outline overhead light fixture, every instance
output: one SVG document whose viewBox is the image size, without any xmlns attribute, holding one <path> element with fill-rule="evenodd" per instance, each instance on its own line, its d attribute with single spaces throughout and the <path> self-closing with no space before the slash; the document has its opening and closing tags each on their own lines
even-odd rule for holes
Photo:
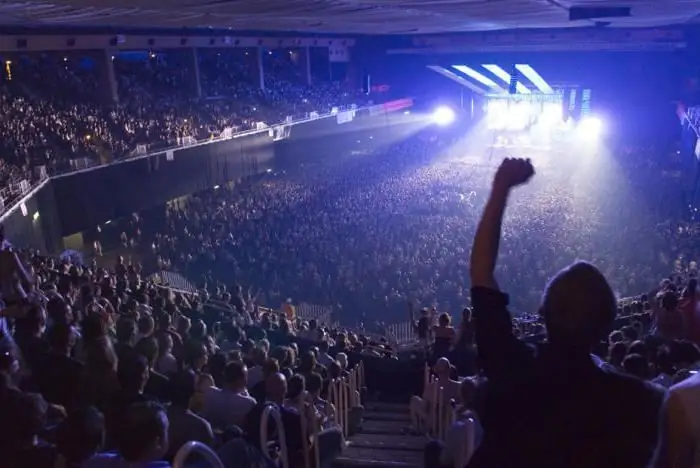
<svg viewBox="0 0 700 468">
<path fill-rule="evenodd" d="M 484 64 L 481 66 L 503 81 L 504 83 L 509 84 L 511 79 L 511 75 L 498 65 L 492 64 Z M 532 92 L 526 87 L 522 83 L 518 82 L 516 85 L 516 91 L 521 94 L 529 94 Z"/>
<path fill-rule="evenodd" d="M 428 68 L 444 76 L 449 79 L 454 81 L 478 94 L 484 94 L 485 90 L 481 88 L 457 74 L 443 67 L 435 65 L 429 65 Z"/>
<path fill-rule="evenodd" d="M 524 64 L 516 64 L 515 68 L 521 73 L 539 89 L 542 93 L 547 94 L 554 94 L 554 90 L 530 65 Z"/>
<path fill-rule="evenodd" d="M 453 65 L 452 68 L 456 69 L 462 73 L 492 89 L 498 91 L 505 92 L 505 90 L 501 87 L 494 81 L 477 71 L 465 65 Z"/>
</svg>

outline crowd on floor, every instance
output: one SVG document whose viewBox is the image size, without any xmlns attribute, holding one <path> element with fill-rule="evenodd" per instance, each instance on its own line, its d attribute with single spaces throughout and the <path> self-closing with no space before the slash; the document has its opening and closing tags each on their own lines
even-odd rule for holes
<svg viewBox="0 0 700 468">
<path fill-rule="evenodd" d="M 411 302 L 457 315 L 469 302 L 468 243 L 474 234 L 479 212 L 489 191 L 488 174 L 493 170 L 491 162 L 465 156 L 464 149 L 440 130 L 427 130 L 388 145 L 376 144 L 377 136 L 339 151 L 301 160 L 299 167 L 283 167 L 252 181 L 195 194 L 173 204 L 145 212 L 105 228 L 102 242 L 106 242 L 108 228 L 124 245 L 135 245 L 144 259 L 173 268 L 193 280 L 213 285 L 238 281 L 260 291 L 263 303 L 276 306 L 287 299 L 332 307 L 342 322 L 371 327 L 379 314 L 386 323 L 407 320 L 406 304 Z M 514 215 L 506 223 L 499 267 L 504 287 L 512 291 L 512 304 L 519 313 L 537 311 L 542 286 L 553 272 L 580 258 L 587 258 L 602 269 L 619 297 L 639 296 L 663 276 L 697 271 L 697 225 L 685 218 L 677 178 L 663 178 L 659 165 L 645 162 L 647 154 L 640 149 L 628 157 L 596 161 L 597 166 L 579 170 L 588 160 L 572 158 L 542 168 L 542 178 L 527 188 Z M 628 184 L 616 183 L 625 176 Z"/>
<path fill-rule="evenodd" d="M 259 443 L 260 417 L 266 405 L 279 409 L 288 435 L 285 442 L 292 466 L 304 466 L 300 419 L 323 428 L 317 439 L 321 466 L 329 466 L 342 449 L 344 439 L 326 392 L 329 384 L 365 359 L 395 360 L 398 356 L 383 342 L 373 342 L 361 334 L 296 319 L 291 305 L 276 312 L 259 307 L 259 295 L 215 281 L 195 293 L 176 292 L 142 279 L 142 266 L 119 259 L 110 269 L 84 266 L 33 253 L 6 248 L 0 254 L 0 282 L 3 300 L 0 409 L 12 422 L 0 436 L 0 460 L 12 460 L 12 467 L 54 466 L 121 467 L 136 465 L 165 467 L 185 441 L 196 440 L 215 448 L 225 466 L 273 466 L 275 454 Z M 700 360 L 700 317 L 697 313 L 697 280 L 693 270 L 677 274 L 650 288 L 648 293 L 621 303 L 602 272 L 591 264 L 578 261 L 564 268 L 545 285 L 538 319 L 531 315 L 512 320 L 500 265 L 508 221 L 527 205 L 517 202 L 534 171 L 529 160 L 506 160 L 497 172 L 476 227 L 468 263 L 471 306 L 463 311 L 460 325 L 452 328 L 450 315 L 441 313 L 434 324 L 428 307 L 416 324 L 417 336 L 443 394 L 440 401 L 456 414 L 444 437 L 426 446 L 426 466 L 645 466 L 653 459 L 657 466 L 693 466 L 693 409 L 700 392 L 696 369 Z M 430 424 L 429 412 L 439 408 L 431 393 L 410 402 L 419 427 Z M 475 444 L 463 444 L 467 434 Z"/>
</svg>

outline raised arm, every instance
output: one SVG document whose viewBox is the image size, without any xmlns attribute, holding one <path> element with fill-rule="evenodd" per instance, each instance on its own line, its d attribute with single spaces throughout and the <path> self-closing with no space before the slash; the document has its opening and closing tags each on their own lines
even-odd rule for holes
<svg viewBox="0 0 700 468">
<path fill-rule="evenodd" d="M 484 287 L 497 290 L 498 286 L 494 275 L 501 234 L 502 221 L 506 205 L 511 189 L 528 181 L 535 172 L 529 159 L 505 159 L 499 168 L 494 179 L 491 192 L 477 229 L 471 253 L 470 275 L 472 287 Z"/>
<path fill-rule="evenodd" d="M 511 189 L 528 181 L 535 172 L 529 160 L 515 159 L 506 159 L 499 168 L 494 179 L 492 190 L 477 229 L 472 249 L 470 271 L 472 286 L 471 292 L 476 341 L 481 366 L 489 379 L 506 381 L 525 369 L 524 362 L 529 355 L 527 346 L 514 337 L 512 329 L 512 321 L 508 308 L 508 296 L 499 291 L 494 273 L 500 241 L 502 221 L 508 197 Z"/>
</svg>

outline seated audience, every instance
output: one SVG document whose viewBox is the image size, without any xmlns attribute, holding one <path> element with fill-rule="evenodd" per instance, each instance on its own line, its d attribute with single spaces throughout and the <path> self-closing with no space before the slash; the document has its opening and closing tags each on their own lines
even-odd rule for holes
<svg viewBox="0 0 700 468">
<path fill-rule="evenodd" d="M 198 441 L 213 447 L 215 441 L 215 437 L 209 422 L 191 411 L 191 405 L 195 390 L 196 377 L 191 371 L 183 371 L 171 377 L 169 384 L 171 404 L 167 407 L 167 414 L 169 422 L 169 447 L 167 459 L 171 459 L 184 444 L 190 441 Z"/>
<path fill-rule="evenodd" d="M 223 388 L 210 387 L 205 393 L 201 415 L 211 423 L 214 428 L 224 430 L 232 426 L 242 426 L 248 413 L 256 404 L 256 400 L 247 393 L 247 367 L 242 362 L 232 361 L 226 367 Z"/>
<path fill-rule="evenodd" d="M 169 443 L 168 438 L 169 425 L 167 416 L 163 408 L 151 402 L 137 403 L 129 407 L 123 416 L 121 429 L 116 433 L 116 442 L 117 452 L 98 454 L 84 463 L 83 468 L 128 468 L 134 466 L 146 466 L 156 468 L 171 468 L 169 463 L 161 461 L 167 452 Z"/>
</svg>

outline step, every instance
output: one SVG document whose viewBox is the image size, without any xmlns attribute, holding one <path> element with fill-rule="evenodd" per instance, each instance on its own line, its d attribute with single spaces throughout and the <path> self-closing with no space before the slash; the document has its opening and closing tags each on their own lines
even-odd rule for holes
<svg viewBox="0 0 700 468">
<path fill-rule="evenodd" d="M 397 434 L 380 434 L 360 433 L 351 437 L 350 442 L 350 447 L 384 450 L 422 451 L 428 440 L 422 436 Z"/>
<path fill-rule="evenodd" d="M 408 404 L 395 403 L 373 402 L 369 402 L 364 405 L 366 411 L 373 412 L 388 413 L 392 413 L 409 414 L 409 408 Z"/>
<path fill-rule="evenodd" d="M 333 468 L 358 467 L 383 468 L 419 468 L 423 466 L 424 457 L 422 451 L 392 450 L 379 450 L 370 448 L 358 447 L 354 447 L 351 445 L 333 462 Z"/>
<path fill-rule="evenodd" d="M 410 423 L 402 421 L 372 420 L 364 420 L 361 425 L 359 432 L 365 434 L 402 434 L 407 432 L 410 428 Z"/>
<path fill-rule="evenodd" d="M 363 414 L 363 420 L 372 421 L 399 421 L 407 423 L 410 423 L 410 416 L 408 412 L 404 413 L 388 412 L 366 411 Z"/>
</svg>

